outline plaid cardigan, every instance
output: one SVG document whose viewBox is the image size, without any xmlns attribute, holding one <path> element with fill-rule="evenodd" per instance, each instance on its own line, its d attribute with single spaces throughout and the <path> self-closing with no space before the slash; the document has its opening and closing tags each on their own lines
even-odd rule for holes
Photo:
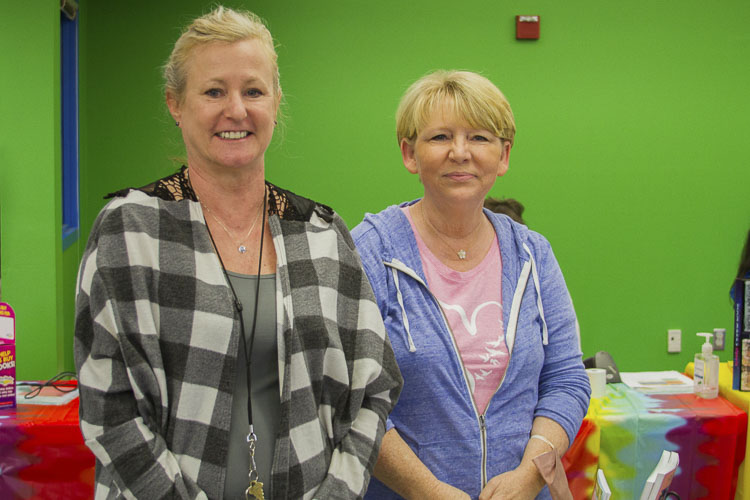
<svg viewBox="0 0 750 500">
<path fill-rule="evenodd" d="M 139 190 L 123 190 L 101 211 L 93 227 L 79 270 L 74 351 L 80 386 L 80 426 L 87 444 L 96 456 L 96 498 L 222 498 L 232 398 L 240 334 L 240 318 L 233 305 L 233 295 L 211 241 L 203 214 L 183 171 Z M 269 184 L 269 220 L 277 257 L 277 330 L 281 415 L 271 479 L 276 498 L 362 498 L 376 460 L 387 416 L 401 391 L 402 381 L 371 289 L 345 224 L 332 210 Z"/>
</svg>

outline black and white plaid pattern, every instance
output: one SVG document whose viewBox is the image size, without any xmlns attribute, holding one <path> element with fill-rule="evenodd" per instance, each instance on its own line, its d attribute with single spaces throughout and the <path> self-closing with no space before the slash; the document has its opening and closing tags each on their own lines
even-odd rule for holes
<svg viewBox="0 0 750 500">
<path fill-rule="evenodd" d="M 96 220 L 79 270 L 76 319 L 75 356 L 81 391 L 81 430 L 96 459 L 96 498 L 220 498 L 223 488 L 233 385 L 240 331 L 239 316 L 234 312 L 232 295 L 209 237 L 199 204 L 193 200 L 170 201 L 135 190 L 108 203 Z M 336 215 L 316 205 L 306 216 L 288 220 L 273 214 L 269 219 L 277 256 L 277 298 L 281 400 L 281 420 L 272 473 L 275 498 L 361 498 L 365 492 L 384 430 L 385 420 L 396 401 L 402 382 L 376 303 L 344 222 Z M 292 203 L 308 201 L 286 192 Z"/>
</svg>

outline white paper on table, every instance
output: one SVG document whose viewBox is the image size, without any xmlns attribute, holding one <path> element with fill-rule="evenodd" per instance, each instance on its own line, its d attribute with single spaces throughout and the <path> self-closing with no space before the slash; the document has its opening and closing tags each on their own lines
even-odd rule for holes
<svg viewBox="0 0 750 500">
<path fill-rule="evenodd" d="M 621 372 L 620 375 L 623 382 L 632 388 L 645 393 L 654 394 L 686 394 L 694 392 L 693 379 L 677 371 L 672 370 L 668 371 L 634 372 Z"/>
</svg>

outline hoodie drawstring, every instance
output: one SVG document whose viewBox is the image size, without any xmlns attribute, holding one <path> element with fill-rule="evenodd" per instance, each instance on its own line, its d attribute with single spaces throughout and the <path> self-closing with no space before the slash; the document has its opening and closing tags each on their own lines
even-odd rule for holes
<svg viewBox="0 0 750 500">
<path fill-rule="evenodd" d="M 405 307 L 402 293 L 400 289 L 398 274 L 399 271 L 393 266 L 391 269 L 395 284 L 397 293 L 397 299 L 399 304 L 401 308 L 403 321 L 408 342 L 410 352 L 416 352 L 416 348 L 411 335 L 410 331 L 409 322 Z"/>
<path fill-rule="evenodd" d="M 520 274 L 514 294 L 509 315 L 508 325 L 506 327 L 505 337 L 506 345 L 509 353 L 512 353 L 514 344 L 521 302 L 527 284 L 530 271 L 531 263 L 530 261 L 525 261 Z"/>
<path fill-rule="evenodd" d="M 542 324 L 542 331 L 543 345 L 548 345 L 548 330 L 544 314 L 541 298 L 540 284 L 537 267 L 533 255 L 525 242 L 523 246 L 530 258 L 533 279 L 537 296 L 537 304 Z"/>
</svg>

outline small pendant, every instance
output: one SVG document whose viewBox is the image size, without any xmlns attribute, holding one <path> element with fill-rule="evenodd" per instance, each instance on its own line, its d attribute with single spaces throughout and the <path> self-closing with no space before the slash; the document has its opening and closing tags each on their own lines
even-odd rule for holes
<svg viewBox="0 0 750 500">
<path fill-rule="evenodd" d="M 238 248 L 238 252 L 242 254 L 246 253 L 247 249 L 244 245 L 240 245 Z"/>
<path fill-rule="evenodd" d="M 246 499 L 249 500 L 255 499 L 260 500 L 264 500 L 263 483 L 256 480 L 251 482 L 249 487 L 246 490 Z"/>
<path fill-rule="evenodd" d="M 459 259 L 464 260 L 466 259 L 466 251 L 462 249 L 460 249 L 457 253 Z"/>
</svg>

